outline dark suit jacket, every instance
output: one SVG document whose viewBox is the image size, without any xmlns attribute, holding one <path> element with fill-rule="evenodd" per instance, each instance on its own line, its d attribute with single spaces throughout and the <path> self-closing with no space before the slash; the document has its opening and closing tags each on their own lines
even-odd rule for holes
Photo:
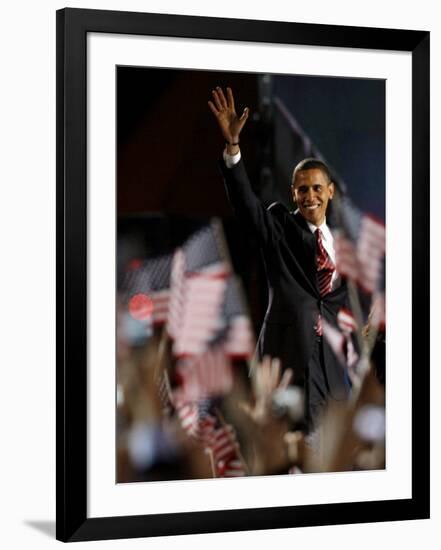
<svg viewBox="0 0 441 550">
<path fill-rule="evenodd" d="M 283 368 L 293 368 L 295 375 L 295 381 L 301 384 L 304 380 L 305 371 L 311 357 L 315 340 L 315 327 L 319 312 L 325 320 L 333 326 L 337 326 L 337 313 L 342 306 L 348 307 L 347 288 L 344 280 L 339 287 L 321 298 L 317 285 L 315 259 L 315 239 L 302 215 L 290 212 L 284 205 L 277 202 L 266 209 L 253 192 L 242 160 L 232 168 L 226 168 L 224 161 L 220 163 L 229 199 L 235 213 L 242 222 L 256 234 L 262 250 L 269 287 L 269 302 L 258 341 L 258 352 L 260 357 L 267 354 L 281 359 Z M 323 340 L 324 363 L 331 396 L 336 399 L 345 398 L 347 393 L 347 384 L 344 370 L 335 357 L 324 338 Z"/>
</svg>

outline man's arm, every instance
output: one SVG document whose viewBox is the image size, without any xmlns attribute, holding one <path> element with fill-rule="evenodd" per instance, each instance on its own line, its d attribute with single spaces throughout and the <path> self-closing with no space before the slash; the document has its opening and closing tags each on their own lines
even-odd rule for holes
<svg viewBox="0 0 441 550">
<path fill-rule="evenodd" d="M 280 237 L 282 230 L 280 223 L 262 204 L 252 189 L 241 156 L 239 144 L 240 134 L 248 117 L 249 109 L 245 108 L 240 118 L 236 112 L 234 98 L 231 89 L 227 87 L 227 98 L 218 86 L 212 93 L 214 100 L 208 102 L 209 106 L 215 117 L 225 141 L 225 147 L 221 164 L 221 170 L 223 174 L 229 200 L 237 216 L 258 235 L 263 245 L 272 245 Z"/>
</svg>

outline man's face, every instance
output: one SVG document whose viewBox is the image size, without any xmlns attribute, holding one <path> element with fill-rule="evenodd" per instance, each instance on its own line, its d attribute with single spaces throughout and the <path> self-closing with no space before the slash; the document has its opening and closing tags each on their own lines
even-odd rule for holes
<svg viewBox="0 0 441 550">
<path fill-rule="evenodd" d="M 300 212 L 305 219 L 316 226 L 320 225 L 324 222 L 328 201 L 334 196 L 334 184 L 328 180 L 324 172 L 319 168 L 314 168 L 303 170 L 296 173 L 295 179 L 291 188 L 293 198 L 297 204 Z"/>
</svg>

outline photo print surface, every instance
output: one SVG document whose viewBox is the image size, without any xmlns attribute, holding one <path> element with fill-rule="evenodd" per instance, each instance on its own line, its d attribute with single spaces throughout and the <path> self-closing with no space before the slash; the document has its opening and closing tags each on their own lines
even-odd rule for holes
<svg viewBox="0 0 441 550">
<path fill-rule="evenodd" d="M 385 469 L 385 80 L 167 69 L 118 66 L 117 71 L 117 204 L 116 483 L 269 475 L 302 475 L 323 472 Z"/>
</svg>

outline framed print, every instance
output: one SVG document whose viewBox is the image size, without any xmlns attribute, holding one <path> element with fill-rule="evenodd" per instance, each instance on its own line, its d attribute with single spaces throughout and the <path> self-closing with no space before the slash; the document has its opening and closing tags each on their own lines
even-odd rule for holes
<svg viewBox="0 0 441 550">
<path fill-rule="evenodd" d="M 72 9 L 57 11 L 57 539 L 72 541 L 429 518 L 429 37 L 428 32 Z"/>
</svg>

